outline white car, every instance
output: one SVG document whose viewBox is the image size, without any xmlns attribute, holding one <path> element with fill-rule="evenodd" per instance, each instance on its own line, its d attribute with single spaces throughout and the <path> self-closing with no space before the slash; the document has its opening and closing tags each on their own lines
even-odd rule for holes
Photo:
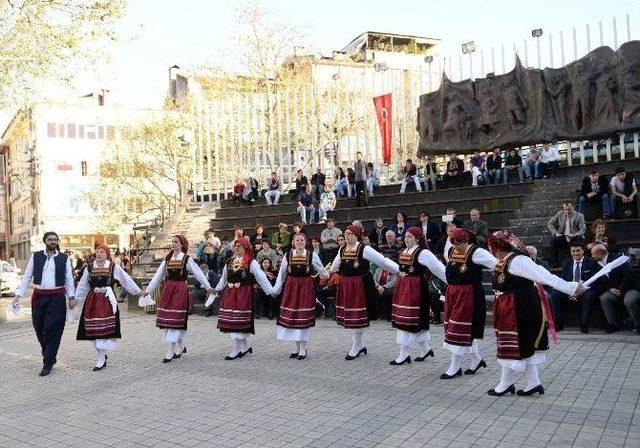
<svg viewBox="0 0 640 448">
<path fill-rule="evenodd" d="M 6 261 L 0 261 L 0 288 L 3 295 L 15 295 L 16 291 L 20 284 L 21 279 L 19 275 L 16 271 L 11 264 Z"/>
</svg>

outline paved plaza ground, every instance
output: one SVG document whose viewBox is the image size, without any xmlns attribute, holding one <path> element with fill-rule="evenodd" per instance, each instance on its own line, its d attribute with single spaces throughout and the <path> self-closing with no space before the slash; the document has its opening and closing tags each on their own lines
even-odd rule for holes
<svg viewBox="0 0 640 448">
<path fill-rule="evenodd" d="M 547 393 L 543 396 L 494 398 L 485 394 L 500 379 L 493 337 L 490 330 L 480 348 L 490 367 L 474 375 L 443 382 L 438 377 L 448 364 L 449 356 L 441 347 L 442 326 L 432 328 L 432 344 L 437 355 L 426 362 L 394 367 L 387 363 L 396 356 L 395 334 L 388 323 L 374 322 L 366 337 L 369 354 L 349 363 L 342 358 L 350 344 L 350 335 L 330 320 L 321 320 L 312 332 L 308 360 L 289 360 L 292 345 L 276 342 L 274 321 L 256 320 L 256 336 L 249 339 L 255 352 L 242 360 L 223 361 L 231 343 L 215 329 L 216 319 L 193 316 L 189 325 L 188 355 L 168 364 L 161 364 L 163 349 L 153 315 L 123 317 L 123 339 L 104 371 L 92 373 L 94 354 L 88 343 L 75 341 L 75 323 L 67 327 L 56 367 L 49 377 L 39 378 L 39 347 L 28 322 L 0 323 L 0 447 L 99 447 L 103 446 L 206 447 L 283 447 L 287 446 L 410 447 L 523 446 L 640 447 L 640 337 L 633 333 L 584 335 L 570 331 L 561 333 L 561 343 L 552 349 L 541 373 Z"/>
</svg>

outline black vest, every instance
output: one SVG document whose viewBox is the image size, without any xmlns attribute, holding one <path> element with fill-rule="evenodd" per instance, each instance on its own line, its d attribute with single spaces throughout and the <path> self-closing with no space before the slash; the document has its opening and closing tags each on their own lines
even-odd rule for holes
<svg viewBox="0 0 640 448">
<path fill-rule="evenodd" d="M 473 253 L 478 249 L 478 246 L 472 245 L 468 250 L 466 254 L 456 254 L 453 248 L 450 249 L 449 254 L 449 261 L 446 266 L 446 276 L 448 284 L 467 284 L 482 283 L 482 273 L 483 267 L 472 262 Z"/>
<path fill-rule="evenodd" d="M 254 283 L 255 277 L 250 271 L 250 269 L 247 265 L 246 269 L 242 264 L 237 262 L 233 256 L 227 263 L 227 283 L 239 283 L 245 285 Z"/>
<path fill-rule="evenodd" d="M 312 275 L 313 266 L 312 265 L 312 260 L 313 252 L 307 249 L 306 255 L 296 255 L 293 248 L 287 255 L 288 269 L 288 276 L 297 277 L 308 277 Z"/>
<path fill-rule="evenodd" d="M 166 272 L 165 279 L 175 281 L 186 281 L 188 277 L 188 272 L 186 266 L 188 261 L 189 255 L 184 254 L 182 260 L 175 260 L 171 259 L 166 262 Z"/>
<path fill-rule="evenodd" d="M 65 286 L 66 280 L 66 264 L 68 259 L 68 255 L 58 251 L 58 255 L 54 257 L 55 269 L 55 283 L 56 287 L 60 287 Z M 42 281 L 43 269 L 48 257 L 44 251 L 40 251 L 33 254 L 33 280 L 35 285 L 40 285 Z"/>
<path fill-rule="evenodd" d="M 357 247 L 356 251 L 346 251 L 347 247 L 346 245 L 339 249 L 340 259 L 339 274 L 343 276 L 361 276 L 367 274 L 370 269 L 370 262 L 363 257 L 363 253 L 365 246 L 362 242 Z"/>
<path fill-rule="evenodd" d="M 519 255 L 524 255 L 521 251 L 515 251 L 507 257 L 499 261 L 495 268 L 492 277 L 492 288 L 496 291 L 504 293 L 509 293 L 526 286 L 534 287 L 534 283 L 530 280 L 519 276 L 516 276 L 508 272 L 508 268 L 512 260 Z"/>
<path fill-rule="evenodd" d="M 428 269 L 421 265 L 418 260 L 420 254 L 423 249 L 418 247 L 414 252 L 410 254 L 403 251 L 399 253 L 399 270 L 410 276 L 422 277 L 424 274 L 428 273 Z"/>
<path fill-rule="evenodd" d="M 103 288 L 108 287 L 113 285 L 113 273 L 115 265 L 113 262 L 110 262 L 110 266 L 101 268 L 99 267 L 94 268 L 91 262 L 87 267 L 89 278 L 88 282 L 91 288 Z"/>
</svg>

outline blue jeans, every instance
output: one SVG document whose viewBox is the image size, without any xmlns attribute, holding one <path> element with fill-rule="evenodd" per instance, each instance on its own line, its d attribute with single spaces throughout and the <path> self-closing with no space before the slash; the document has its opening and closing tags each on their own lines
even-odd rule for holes
<svg viewBox="0 0 640 448">
<path fill-rule="evenodd" d="M 492 184 L 499 184 L 504 176 L 504 168 L 501 168 L 497 169 L 492 169 L 487 171 L 487 173 Z"/>
<path fill-rule="evenodd" d="M 508 179 L 509 179 L 508 175 L 509 173 L 506 168 L 503 168 L 503 183 L 508 183 Z M 519 180 L 519 182 L 523 182 L 523 171 L 521 165 L 520 167 L 516 169 L 518 174 Z"/>
<path fill-rule="evenodd" d="M 347 178 L 343 178 L 338 180 L 337 179 L 335 191 L 336 192 L 336 196 L 340 197 L 349 196 L 348 183 Z"/>
<path fill-rule="evenodd" d="M 600 200 L 596 194 L 592 199 L 587 198 L 581 195 L 579 198 L 579 202 L 578 207 L 580 213 L 585 214 L 586 210 L 586 204 L 589 202 L 595 202 L 599 200 L 601 201 L 602 207 L 602 215 L 607 218 L 611 216 L 611 202 L 608 194 L 602 194 Z"/>
<path fill-rule="evenodd" d="M 533 163 L 525 163 L 523 167 L 525 177 L 528 179 L 540 178 L 540 163 L 541 162 L 537 161 Z M 531 172 L 533 166 L 533 176 Z"/>
</svg>

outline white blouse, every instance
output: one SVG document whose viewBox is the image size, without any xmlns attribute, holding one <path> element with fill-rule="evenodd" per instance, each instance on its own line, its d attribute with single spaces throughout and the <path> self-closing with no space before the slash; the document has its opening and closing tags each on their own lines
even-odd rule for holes
<svg viewBox="0 0 640 448">
<path fill-rule="evenodd" d="M 370 246 L 365 245 L 363 252 L 363 258 L 374 264 L 383 268 L 392 273 L 399 273 L 399 267 L 397 263 L 385 257 Z M 339 250 L 329 269 L 329 273 L 338 272 L 341 260 L 340 252 Z M 357 242 L 354 249 L 357 251 L 359 245 L 364 243 Z"/>
<path fill-rule="evenodd" d="M 114 265 L 113 275 L 114 279 L 118 281 L 126 291 L 133 295 L 140 295 L 141 290 L 135 282 L 119 265 Z M 89 274 L 87 266 L 85 268 L 81 278 L 76 288 L 76 299 L 81 300 L 85 298 L 91 289 L 89 282 Z M 103 267 L 108 269 L 112 263 L 108 260 L 106 260 Z M 93 268 L 99 268 L 97 261 L 93 261 Z"/>
<path fill-rule="evenodd" d="M 447 283 L 445 269 L 446 269 L 443 263 L 440 262 L 437 258 L 431 251 L 427 249 L 423 249 L 420 253 L 418 257 L 418 262 L 423 266 L 429 269 L 433 275 L 437 277 L 445 283 Z M 418 246 L 415 246 L 410 249 L 406 248 L 400 253 L 412 254 L 416 250 Z"/>
<path fill-rule="evenodd" d="M 573 295 L 578 287 L 578 282 L 568 282 L 555 275 L 552 274 L 543 267 L 537 264 L 529 257 L 525 255 L 518 255 L 510 261 L 508 268 L 508 272 L 514 275 L 525 278 L 538 283 L 549 286 L 568 295 Z"/>
<path fill-rule="evenodd" d="M 273 289 L 274 294 L 279 294 L 286 279 L 288 271 L 288 256 L 285 256 L 282 261 L 280 267 L 277 279 Z M 313 266 L 319 274 L 320 278 L 324 279 L 329 278 L 330 275 L 323 265 L 318 255 L 314 252 L 312 256 L 312 262 Z M 303 249 L 305 250 L 299 255 L 306 257 L 307 253 L 307 249 Z"/>
<path fill-rule="evenodd" d="M 259 263 L 255 259 L 251 261 L 249 268 L 250 271 L 254 276 L 259 286 L 261 287 L 265 294 L 270 295 L 274 292 L 272 286 L 263 270 L 260 267 Z M 219 292 L 223 290 L 228 284 L 227 275 L 227 266 L 226 263 L 223 269 L 222 275 L 218 283 L 214 289 Z"/>
<path fill-rule="evenodd" d="M 211 287 L 207 278 L 199 267 L 190 256 L 186 264 L 186 268 L 187 272 L 191 273 L 201 285 L 203 289 L 209 290 Z M 145 291 L 148 294 L 152 294 L 159 284 L 164 279 L 166 268 L 166 261 L 163 260 Z M 182 252 L 173 255 L 172 260 L 182 260 L 185 254 Z"/>
</svg>

